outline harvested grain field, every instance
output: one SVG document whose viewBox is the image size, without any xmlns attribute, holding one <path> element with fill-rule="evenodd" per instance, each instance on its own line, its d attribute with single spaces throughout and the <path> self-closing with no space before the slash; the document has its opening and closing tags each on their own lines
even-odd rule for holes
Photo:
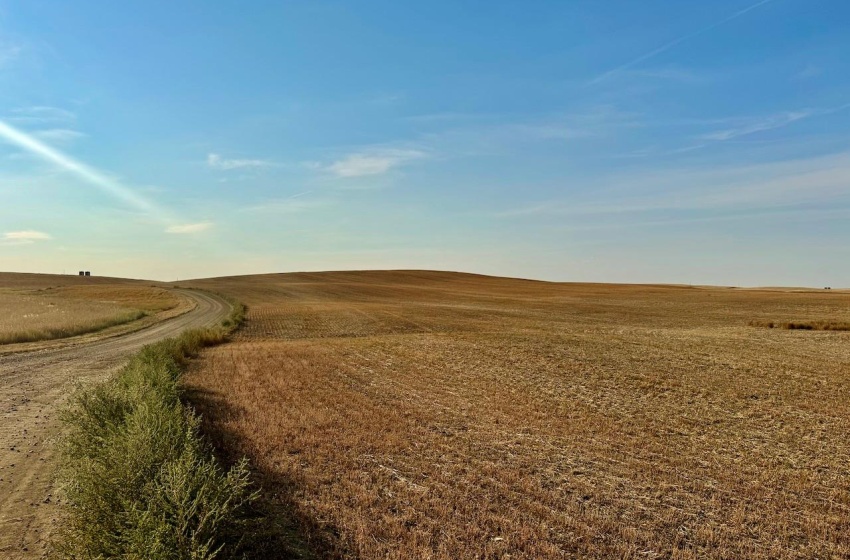
<svg viewBox="0 0 850 560">
<path fill-rule="evenodd" d="M 40 278 L 41 287 L 26 286 L 25 280 L 33 275 L 2 274 L 0 278 L 0 308 L 4 309 L 0 320 L 0 344 L 23 343 L 64 338 L 99 331 L 177 307 L 181 301 L 167 290 L 159 287 L 121 283 L 98 283 L 94 284 L 69 281 L 62 282 L 63 277 L 44 275 L 54 281 L 46 284 L 44 278 Z"/>
<path fill-rule="evenodd" d="M 322 556 L 346 558 L 850 558 L 850 332 L 760 329 L 752 321 L 850 321 L 850 294 L 841 291 L 761 290 L 692 287 L 559 284 L 456 274 L 412 271 L 269 275 L 215 279 L 188 284 L 218 290 L 248 304 L 247 321 L 232 343 L 205 351 L 186 379 L 188 394 L 205 418 L 206 428 L 228 457 L 250 457 L 270 510 L 289 517 L 303 542 L 282 536 L 293 552 L 304 544 Z"/>
</svg>

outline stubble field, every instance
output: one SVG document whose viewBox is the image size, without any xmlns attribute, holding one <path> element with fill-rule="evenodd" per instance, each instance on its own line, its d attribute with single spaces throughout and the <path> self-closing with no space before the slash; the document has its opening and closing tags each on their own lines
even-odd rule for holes
<svg viewBox="0 0 850 560">
<path fill-rule="evenodd" d="M 435 272 L 352 272 L 234 277 L 190 283 L 235 297 L 248 305 L 247 321 L 232 343 L 205 351 L 186 377 L 187 393 L 204 417 L 206 429 L 228 458 L 250 457 L 268 508 L 290 518 L 308 548 L 333 558 L 839 558 L 850 554 L 850 333 L 772 329 L 749 326 L 770 321 L 850 321 L 850 294 L 838 292 L 545 283 Z M 286 537 L 294 556 L 301 545 Z"/>
</svg>

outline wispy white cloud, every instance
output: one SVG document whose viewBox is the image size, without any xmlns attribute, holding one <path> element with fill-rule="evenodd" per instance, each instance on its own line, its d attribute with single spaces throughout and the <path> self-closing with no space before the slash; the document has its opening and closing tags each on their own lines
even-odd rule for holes
<svg viewBox="0 0 850 560">
<path fill-rule="evenodd" d="M 471 113 L 449 112 L 442 112 L 440 113 L 430 113 L 407 116 L 402 118 L 403 121 L 428 124 L 433 123 L 458 122 L 488 120 L 494 120 L 499 116 L 491 114 Z"/>
<path fill-rule="evenodd" d="M 214 153 L 208 153 L 206 162 L 209 167 L 218 170 L 230 170 L 252 168 L 259 168 L 271 166 L 272 162 L 266 160 L 256 159 L 232 159 L 224 158 L 218 154 Z"/>
<path fill-rule="evenodd" d="M 191 234 L 206 231 L 213 227 L 213 222 L 199 222 L 201 223 L 180 224 L 167 227 L 165 231 L 172 234 Z"/>
<path fill-rule="evenodd" d="M 706 140 L 723 141 L 742 136 L 783 127 L 795 122 L 808 118 L 819 113 L 819 111 L 812 109 L 804 109 L 795 111 L 787 111 L 764 117 L 750 118 L 740 119 L 738 126 L 717 131 L 702 135 L 700 138 Z"/>
<path fill-rule="evenodd" d="M 8 119 L 9 121 L 22 124 L 31 123 L 67 124 L 76 121 L 76 114 L 68 110 L 52 106 L 34 105 L 35 106 L 20 107 L 13 109 Z"/>
<path fill-rule="evenodd" d="M 388 171 L 398 163 L 398 159 L 393 157 L 370 155 L 361 155 L 351 155 L 330 165 L 328 169 L 340 177 L 353 177 L 382 174 Z"/>
<path fill-rule="evenodd" d="M 300 165 L 305 168 L 310 170 L 317 171 L 321 170 L 325 167 L 320 161 L 310 161 L 303 161 Z"/>
<path fill-rule="evenodd" d="M 709 211 L 724 212 L 818 205 L 850 204 L 850 195 L 846 181 L 850 173 L 850 151 L 833 155 L 744 166 L 719 166 L 672 169 L 664 171 L 648 171 L 643 174 L 633 173 L 626 177 L 611 176 L 592 186 L 595 195 L 573 200 L 552 200 L 497 212 L 496 217 L 504 218 L 559 217 L 591 218 L 606 215 L 638 214 L 662 211 Z"/>
<path fill-rule="evenodd" d="M 646 80 L 645 79 L 686 83 L 702 83 L 710 80 L 712 77 L 704 73 L 699 73 L 688 69 L 675 66 L 662 66 L 664 67 L 626 69 L 622 71 L 622 75 Z"/>
<path fill-rule="evenodd" d="M 810 63 L 804 68 L 796 74 L 795 78 L 802 79 L 806 79 L 813 78 L 819 76 L 823 74 L 823 68 Z"/>
<path fill-rule="evenodd" d="M 701 223 L 746 222 L 751 223 L 757 221 L 775 221 L 780 218 L 784 224 L 795 222 L 810 222 L 814 220 L 825 220 L 846 219 L 850 218 L 850 209 L 846 208 L 798 208 L 784 209 L 780 208 L 741 212 L 726 213 L 709 215 L 687 215 L 676 218 L 671 218 L 601 221 L 579 224 L 565 224 L 559 228 L 571 231 L 586 231 L 620 229 L 631 230 L 640 227 L 669 226 L 690 226 Z"/>
<path fill-rule="evenodd" d="M 370 103 L 381 105 L 389 105 L 399 103 L 405 99 L 405 94 L 396 92 L 386 92 L 384 93 L 376 94 L 369 99 Z"/>
<path fill-rule="evenodd" d="M 709 146 L 710 142 L 704 142 L 699 144 L 694 144 L 681 147 L 671 148 L 662 148 L 658 146 L 651 146 L 637 149 L 621 154 L 611 156 L 612 158 L 619 159 L 644 158 L 653 157 L 664 157 L 677 155 L 699 150 Z"/>
<path fill-rule="evenodd" d="M 624 129 L 645 127 L 644 114 L 632 111 L 624 111 L 609 104 L 598 104 L 567 113 L 560 112 L 514 120 L 496 118 L 462 121 L 438 131 L 421 135 L 417 141 L 419 145 L 428 146 L 430 153 L 438 154 L 442 157 L 453 157 L 473 155 L 504 156 L 514 156 L 519 145 L 526 143 L 559 143 L 591 138 L 621 137 Z"/>
<path fill-rule="evenodd" d="M 419 157 L 438 158 L 473 156 L 492 156 L 515 155 L 519 145 L 550 142 L 559 143 L 591 138 L 615 137 L 620 138 L 624 129 L 646 127 L 645 115 L 636 111 L 624 110 L 612 104 L 602 103 L 592 103 L 568 112 L 554 112 L 527 116 L 523 118 L 507 118 L 503 115 L 480 113 L 440 113 L 415 115 L 402 118 L 404 122 L 414 124 L 424 131 L 412 140 Z M 370 161 L 362 161 L 360 157 L 351 161 L 343 160 L 337 163 L 337 171 L 360 171 L 362 167 L 377 171 L 385 170 L 386 166 L 382 161 L 371 161 L 375 154 L 367 152 Z"/>
<path fill-rule="evenodd" d="M 384 174 L 392 169 L 427 157 L 427 153 L 421 150 L 409 149 L 378 149 L 349 155 L 327 166 L 326 170 L 331 172 L 337 176 L 345 178 L 367 176 Z"/>
<path fill-rule="evenodd" d="M 260 214 L 290 215 L 304 213 L 313 210 L 331 205 L 333 201 L 326 198 L 306 198 L 313 191 L 307 191 L 284 198 L 266 200 L 260 203 L 245 207 L 241 211 Z"/>
<path fill-rule="evenodd" d="M 690 33 L 681 36 L 622 65 L 601 74 L 587 83 L 587 85 L 594 85 L 606 80 L 619 73 L 657 56 L 687 41 L 702 35 L 736 19 L 761 6 L 762 6 L 774 0 L 761 0 L 728 16 L 716 22 Z"/>
<path fill-rule="evenodd" d="M 652 146 L 639 148 L 615 157 L 623 158 L 661 157 L 681 154 L 708 148 L 716 144 L 729 141 L 745 142 L 739 138 L 758 133 L 782 128 L 807 119 L 827 116 L 850 109 L 850 104 L 831 107 L 806 108 L 782 111 L 773 114 L 763 115 L 665 120 L 661 119 L 648 122 L 646 126 L 667 127 L 690 127 L 698 130 L 684 137 L 691 142 L 683 146 L 672 147 Z M 758 143 L 781 142 L 781 138 L 758 139 Z"/>
<path fill-rule="evenodd" d="M 33 241 L 38 240 L 46 240 L 51 239 L 50 235 L 43 232 L 32 230 L 22 230 L 20 231 L 6 232 L 4 235 L 4 239 L 11 240 L 29 240 Z"/>
<path fill-rule="evenodd" d="M 52 239 L 52 236 L 44 232 L 33 230 L 22 230 L 18 231 L 6 232 L 1 239 L 4 245 L 31 244 L 39 241 L 43 241 Z"/>
<path fill-rule="evenodd" d="M 77 139 L 85 137 L 87 135 L 76 130 L 64 128 L 53 128 L 51 129 L 41 130 L 33 132 L 33 135 L 43 140 L 56 143 L 67 143 Z"/>
<path fill-rule="evenodd" d="M 466 129 L 481 130 L 490 133 L 494 131 L 503 131 L 510 134 L 523 131 L 549 130 L 556 129 L 560 131 L 569 130 L 580 130 L 583 137 L 590 127 L 634 124 L 636 119 L 641 115 L 632 111 L 625 111 L 614 105 L 598 103 L 569 112 L 557 112 L 542 116 L 532 117 L 521 120 L 511 120 L 500 114 L 474 113 L 456 113 L 450 112 L 414 115 L 402 118 L 403 121 L 426 125 L 447 125 L 452 129 Z M 671 69 L 656 69 L 659 75 L 667 71 L 672 74 L 678 70 Z M 646 73 L 654 73 L 652 69 Z"/>
<path fill-rule="evenodd" d="M 572 140 L 596 135 L 600 133 L 599 129 L 594 130 L 573 124 L 554 121 L 529 124 L 520 124 L 504 127 L 503 132 L 512 138 L 520 140 Z"/>
<path fill-rule="evenodd" d="M 0 44 L 0 67 L 2 67 L 18 58 L 24 49 L 19 45 Z"/>
</svg>

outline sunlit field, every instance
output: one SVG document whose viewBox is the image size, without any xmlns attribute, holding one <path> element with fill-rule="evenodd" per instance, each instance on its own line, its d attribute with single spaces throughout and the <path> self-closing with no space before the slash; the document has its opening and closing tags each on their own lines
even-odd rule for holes
<svg viewBox="0 0 850 560">
<path fill-rule="evenodd" d="M 280 517 L 279 527 L 296 526 L 297 538 L 284 532 L 257 556 L 277 557 L 280 545 L 310 548 L 333 558 L 838 558 L 850 553 L 850 333 L 762 328 L 750 322 L 850 322 L 850 295 L 844 292 L 547 283 L 447 273 L 413 272 L 361 272 L 234 277 L 190 283 L 226 293 L 248 304 L 247 320 L 232 343 L 204 351 L 186 379 L 187 396 L 203 415 L 206 431 L 230 459 L 250 458 L 268 511 Z"/>
<path fill-rule="evenodd" d="M 31 283 L 25 289 L 26 279 L 14 275 L 0 275 L 0 307 L 3 311 L 0 321 L 0 344 L 6 344 L 63 338 L 98 331 L 176 307 L 180 300 L 163 288 L 125 284 L 92 283 L 82 284 L 83 280 L 63 282 L 62 277 L 54 276 L 42 280 L 43 287 L 33 288 Z"/>
</svg>

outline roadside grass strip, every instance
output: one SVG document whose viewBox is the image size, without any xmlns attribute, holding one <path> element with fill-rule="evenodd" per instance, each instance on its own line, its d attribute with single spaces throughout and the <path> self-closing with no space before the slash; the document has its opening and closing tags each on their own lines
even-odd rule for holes
<svg viewBox="0 0 850 560">
<path fill-rule="evenodd" d="M 244 307 L 237 303 L 224 326 L 185 332 L 180 336 L 144 347 L 109 381 L 78 392 L 62 416 L 68 432 L 63 441 L 59 479 L 68 505 L 65 523 L 56 544 L 57 553 L 66 558 L 190 559 L 195 560 L 232 557 L 238 544 L 242 514 L 257 495 L 250 490 L 247 462 L 243 460 L 228 470 L 221 467 L 199 431 L 200 418 L 181 402 L 179 379 L 189 359 L 205 347 L 223 342 L 244 314 Z"/>
</svg>

